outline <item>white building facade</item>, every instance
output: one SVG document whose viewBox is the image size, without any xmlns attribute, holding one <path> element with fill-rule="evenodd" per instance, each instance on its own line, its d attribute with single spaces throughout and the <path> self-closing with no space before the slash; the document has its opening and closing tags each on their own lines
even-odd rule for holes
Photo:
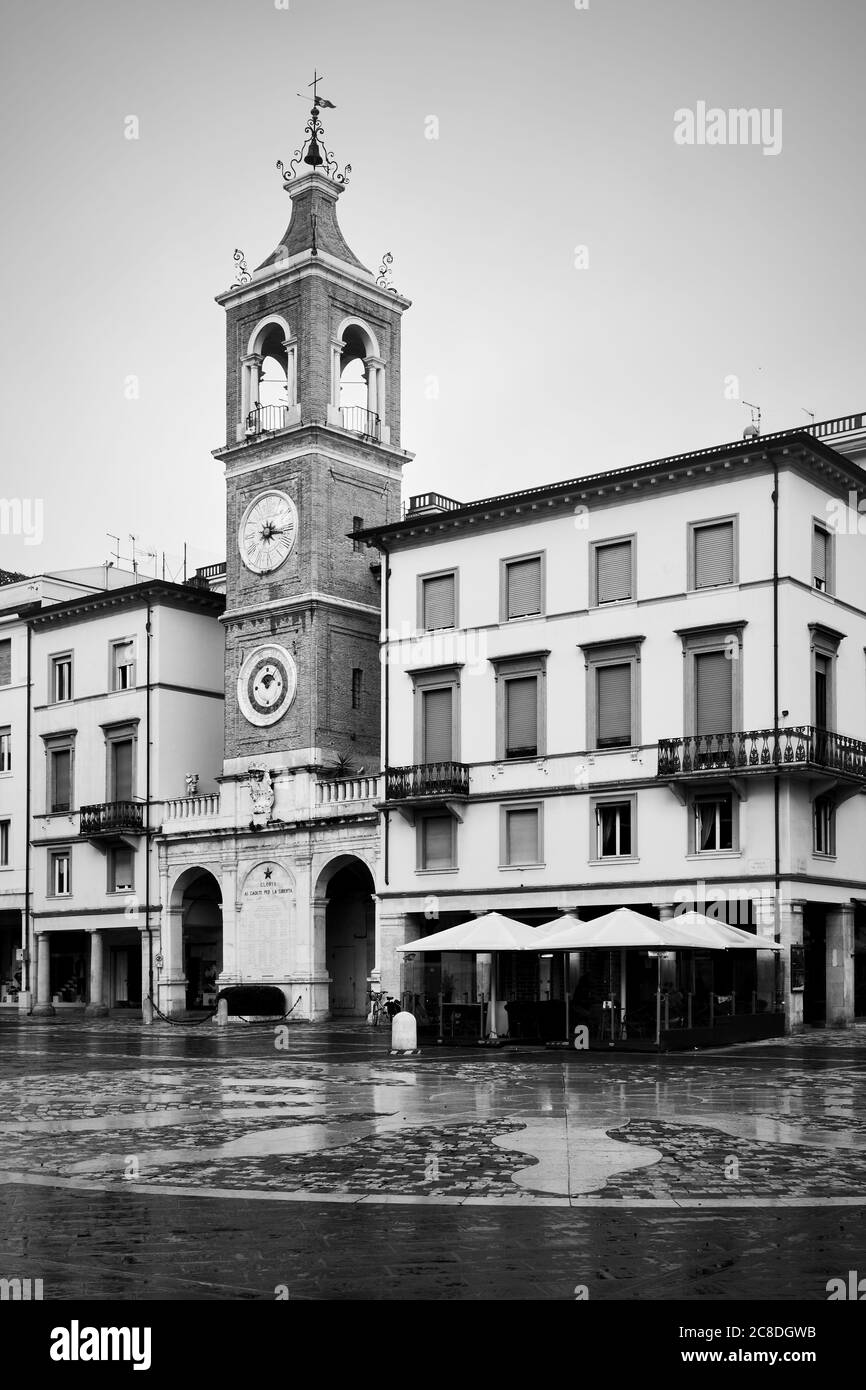
<svg viewBox="0 0 866 1390">
<path fill-rule="evenodd" d="M 713 910 L 782 944 L 778 969 L 766 951 L 738 983 L 758 1010 L 783 1010 L 788 1031 L 809 1023 L 844 1024 L 866 1009 L 866 917 L 862 846 L 866 834 L 866 528 L 865 417 L 859 416 L 465 505 L 431 494 L 414 499 L 401 522 L 364 533 L 383 557 L 384 760 L 380 951 L 386 985 L 416 999 L 424 990 L 417 961 L 402 972 L 395 946 L 489 909 L 539 923 L 570 909 L 586 917 L 625 904 L 664 918 L 687 906 Z M 548 962 L 534 960 L 525 990 L 555 991 Z"/>
</svg>

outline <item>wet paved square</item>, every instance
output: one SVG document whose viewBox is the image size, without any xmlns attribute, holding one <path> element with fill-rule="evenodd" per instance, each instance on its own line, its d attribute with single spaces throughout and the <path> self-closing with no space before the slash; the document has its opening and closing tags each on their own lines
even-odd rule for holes
<svg viewBox="0 0 866 1390">
<path fill-rule="evenodd" d="M 576 1285 L 588 1285 L 591 1298 L 826 1298 L 826 1281 L 863 1264 L 866 1200 L 866 1028 L 819 1033 L 700 1054 L 659 1057 L 425 1047 L 418 1057 L 390 1057 L 387 1035 L 356 1024 L 293 1026 L 283 1051 L 269 1026 L 143 1028 L 132 1021 L 4 1022 L 0 1023 L 0 1200 L 3 1204 L 4 1274 L 44 1278 L 46 1298 L 149 1297 L 272 1299 L 281 1285 L 295 1298 L 573 1298 Z"/>
</svg>

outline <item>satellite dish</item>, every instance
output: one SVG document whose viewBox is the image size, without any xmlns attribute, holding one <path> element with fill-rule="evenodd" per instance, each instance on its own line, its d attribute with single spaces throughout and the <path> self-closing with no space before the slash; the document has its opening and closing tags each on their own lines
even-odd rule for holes
<svg viewBox="0 0 866 1390">
<path fill-rule="evenodd" d="M 756 424 L 752 423 L 745 428 L 743 432 L 743 439 L 753 439 L 759 437 L 760 432 L 758 427 Z"/>
</svg>

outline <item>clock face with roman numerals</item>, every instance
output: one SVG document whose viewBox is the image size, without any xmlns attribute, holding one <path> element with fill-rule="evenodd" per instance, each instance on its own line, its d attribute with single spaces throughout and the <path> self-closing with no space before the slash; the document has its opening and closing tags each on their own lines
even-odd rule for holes
<svg viewBox="0 0 866 1390">
<path fill-rule="evenodd" d="M 244 565 L 254 573 L 270 573 L 281 566 L 293 550 L 297 536 L 298 522 L 297 510 L 293 501 L 285 492 L 269 489 L 255 497 L 245 511 L 238 531 L 238 547 Z"/>
<path fill-rule="evenodd" d="M 238 702 L 242 713 L 248 722 L 261 728 L 275 723 L 283 716 L 294 701 L 297 687 L 297 667 L 291 652 L 276 644 L 267 644 L 249 653 L 242 664 L 237 683 Z"/>
</svg>

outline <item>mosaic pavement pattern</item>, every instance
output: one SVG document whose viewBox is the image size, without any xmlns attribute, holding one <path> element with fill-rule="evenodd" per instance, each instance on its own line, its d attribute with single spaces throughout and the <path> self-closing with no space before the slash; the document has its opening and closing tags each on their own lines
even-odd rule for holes
<svg viewBox="0 0 866 1390">
<path fill-rule="evenodd" d="M 0 1182 L 69 1189 L 193 1194 L 300 1201 L 422 1203 L 445 1205 L 683 1206 L 866 1205 L 866 1026 L 682 1057 L 424 1049 L 420 1057 L 389 1057 L 386 1037 L 358 1025 L 290 1028 L 287 1049 L 278 1051 L 273 1029 L 157 1028 L 113 1021 L 0 1024 Z"/>
</svg>

